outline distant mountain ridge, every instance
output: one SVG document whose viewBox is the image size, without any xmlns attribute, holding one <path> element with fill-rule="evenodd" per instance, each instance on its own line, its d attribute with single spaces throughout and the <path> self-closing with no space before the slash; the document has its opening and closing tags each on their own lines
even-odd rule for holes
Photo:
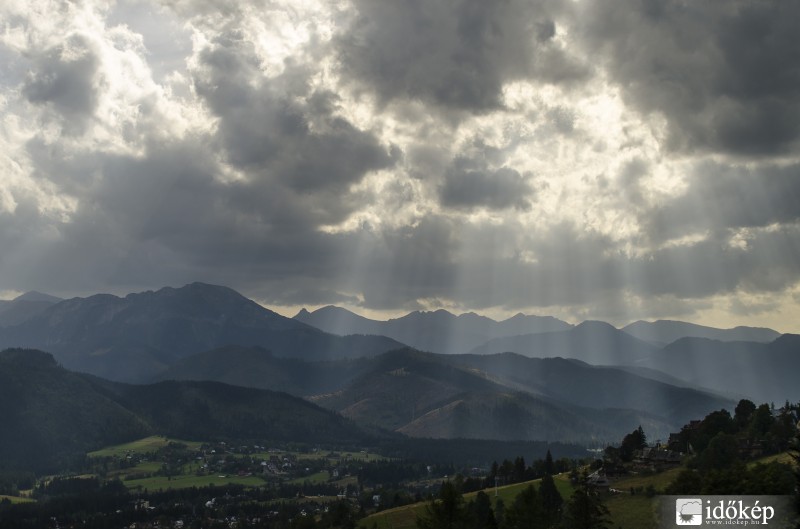
<svg viewBox="0 0 800 529">
<path fill-rule="evenodd" d="M 476 353 L 480 351 L 501 352 L 503 347 L 515 351 L 522 347 L 530 347 L 524 343 L 534 335 L 565 331 L 584 325 L 610 325 L 603 322 L 586 321 L 576 326 L 550 316 L 528 316 L 520 313 L 503 321 L 498 321 L 473 313 L 465 313 L 457 316 L 445 310 L 411 312 L 401 317 L 382 321 L 367 318 L 340 307 L 326 306 L 311 312 L 303 308 L 292 318 L 336 335 L 363 334 L 384 335 L 420 350 L 448 354 Z M 742 326 L 729 329 L 721 329 L 679 321 L 661 320 L 650 322 L 640 320 L 617 330 L 659 348 L 682 338 L 691 337 L 706 338 L 728 342 L 741 341 L 769 343 L 782 334 L 769 328 L 748 327 Z"/>
<path fill-rule="evenodd" d="M 468 354 L 494 354 L 506 352 L 513 352 L 536 358 L 560 357 L 577 359 L 595 365 L 636 365 L 656 353 L 659 348 L 615 328 L 608 323 L 596 321 L 586 321 L 570 329 L 564 331 L 522 335 L 493 339 L 471 350 Z"/>
<path fill-rule="evenodd" d="M 736 392 L 756 401 L 782 403 L 787 400 L 794 402 L 800 401 L 800 335 L 785 334 L 770 343 L 728 342 L 703 338 L 684 338 L 670 344 L 646 361 L 644 365 L 682 379 L 692 384 L 700 385 L 721 391 Z"/>
<path fill-rule="evenodd" d="M 370 365 L 340 390 L 313 398 L 314 402 L 358 421 L 415 436 L 443 438 L 463 437 L 467 438 L 547 440 L 552 439 L 585 442 L 610 441 L 641 424 L 647 424 L 651 432 L 665 435 L 691 418 L 733 404 L 731 400 L 692 389 L 675 387 L 613 368 L 598 368 L 579 362 L 556 358 L 533 359 L 514 354 L 484 356 L 478 355 L 439 355 L 406 349 L 391 352 L 363 361 Z"/>
<path fill-rule="evenodd" d="M 702 387 L 734 398 L 745 397 L 761 402 L 800 399 L 800 381 L 795 374 L 800 372 L 800 344 L 796 344 L 792 335 L 783 335 L 771 329 L 751 327 L 738 327 L 731 329 L 717 329 L 689 323 L 668 321 L 636 322 L 620 330 L 604 322 L 586 321 L 561 331 L 520 334 L 492 338 L 466 351 L 468 354 L 485 355 L 513 352 L 535 358 L 559 357 L 576 359 L 593 365 L 625 367 L 629 372 L 655 380 L 681 386 Z M 336 307 L 326 307 L 312 313 L 303 310 L 295 318 L 326 327 L 332 331 L 382 332 L 388 329 L 388 322 L 375 322 Z M 458 318 L 444 311 L 430 313 L 412 313 L 395 321 L 426 320 L 428 328 L 435 327 L 435 322 Z M 453 352 L 428 340 L 429 350 L 436 352 Z M 479 316 L 473 315 L 474 328 L 480 328 Z M 421 335 L 425 337 L 425 327 L 421 327 Z M 461 339 L 462 347 L 470 339 Z M 441 329 L 437 336 L 446 335 Z"/>
<path fill-rule="evenodd" d="M 800 336 L 788 334 L 782 335 L 770 343 L 713 340 L 705 338 L 682 338 L 662 347 L 634 337 L 605 323 L 599 322 L 585 322 L 568 331 L 520 336 L 491 340 L 482 346 L 474 349 L 470 353 L 481 355 L 512 352 L 535 358 L 563 357 L 575 359 L 597 366 L 622 366 L 635 369 L 631 372 L 647 376 L 642 369 L 654 369 L 694 387 L 702 387 L 724 394 L 750 398 L 760 402 L 800 399 Z M 654 373 L 650 378 L 665 380 Z"/>
<path fill-rule="evenodd" d="M 543 395 L 557 402 L 594 409 L 624 409 L 641 411 L 663 418 L 666 422 L 680 425 L 690 418 L 702 415 L 710 410 L 731 405 L 731 400 L 716 394 L 657 380 L 617 367 L 594 366 L 578 360 L 561 358 L 531 358 L 513 353 L 504 353 L 492 355 L 459 355 L 449 360 L 454 364 L 482 371 L 495 377 L 498 382 L 508 384 L 535 394 Z"/>
<path fill-rule="evenodd" d="M 21 324 L 0 329 L 0 347 L 31 347 L 51 352 L 67 367 L 112 379 L 132 382 L 150 379 L 181 358 L 191 354 L 231 344 L 267 346 L 277 356 L 317 359 L 369 356 L 402 346 L 389 338 L 372 336 L 335 336 L 269 310 L 226 287 L 197 283 L 193 283 L 180 288 L 166 288 L 119 297 L 107 294 L 61 301 L 47 308 Z"/>
<path fill-rule="evenodd" d="M 620 329 L 637 338 L 659 345 L 666 345 L 682 338 L 705 338 L 727 342 L 742 341 L 765 343 L 772 342 L 782 334 L 774 330 L 767 328 L 740 326 L 728 329 L 721 329 L 679 321 L 661 320 L 650 322 L 639 320 Z"/>
<path fill-rule="evenodd" d="M 329 394 L 326 404 L 344 410 L 332 395 L 341 391 L 354 391 L 362 377 L 376 368 L 367 359 L 408 347 L 396 339 L 375 333 L 389 331 L 457 359 L 456 351 L 473 342 L 471 365 L 450 363 L 450 369 L 471 370 L 484 382 L 463 386 L 461 402 L 428 402 L 416 412 L 428 413 L 441 408 L 442 417 L 470 410 L 473 418 L 492 411 L 474 397 L 487 380 L 494 385 L 485 389 L 499 405 L 513 407 L 520 421 L 549 407 L 533 403 L 543 399 L 550 405 L 592 407 L 595 400 L 633 412 L 643 419 L 670 425 L 681 410 L 670 410 L 665 402 L 648 395 L 644 389 L 662 384 L 695 391 L 700 387 L 734 398 L 745 396 L 759 402 L 800 399 L 796 373 L 800 371 L 800 343 L 795 335 L 783 335 L 771 342 L 716 341 L 704 338 L 681 338 L 663 347 L 602 322 L 587 321 L 575 326 L 555 319 L 518 315 L 500 323 L 473 313 L 456 316 L 446 311 L 416 312 L 383 323 L 332 306 L 310 313 L 302 310 L 294 319 L 286 318 L 226 287 L 196 283 L 179 288 L 166 288 L 119 297 L 105 294 L 54 302 L 19 324 L 0 328 L 0 347 L 27 347 L 48 350 L 65 367 L 124 382 L 149 382 L 168 379 L 213 380 L 250 387 L 276 389 L 302 396 Z M 581 388 L 564 379 L 561 388 L 572 387 L 578 396 L 584 387 L 597 387 L 598 397 L 578 400 L 530 375 L 527 379 L 479 363 L 479 356 L 513 352 L 532 358 L 562 358 L 570 360 L 569 369 L 577 369 L 575 360 L 596 366 L 614 367 L 615 371 L 592 370 L 573 375 L 584 381 Z M 359 407 L 346 410 L 364 419 L 387 412 L 377 424 L 399 430 L 407 427 L 417 435 L 452 435 L 432 430 L 435 420 L 409 425 L 422 417 L 417 413 L 396 425 L 387 419 L 395 412 L 384 408 L 392 399 L 367 398 Z M 388 396 L 385 389 L 394 386 L 398 403 L 416 391 L 388 377 L 386 388 L 367 386 Z M 316 319 L 346 335 L 333 335 L 300 321 Z M 632 402 L 614 388 L 636 386 L 641 403 Z M 454 398 L 440 386 L 444 380 L 416 374 L 411 378 L 428 383 Z M 522 373 L 532 369 L 557 373 L 544 365 L 516 361 Z M 679 322 L 657 328 L 678 329 L 710 329 Z M 591 383 L 585 374 L 619 382 L 605 386 Z M 682 408 L 693 409 L 678 391 L 670 398 Z M 496 334 L 515 333 L 522 329 L 537 330 L 529 333 L 485 338 Z M 620 367 L 637 380 L 629 383 L 618 372 Z M 38 295 L 32 294 L 19 302 L 35 302 Z M 475 428 L 463 431 L 464 435 L 479 435 Z M 449 363 L 441 357 L 435 364 Z"/>
<path fill-rule="evenodd" d="M 362 423 L 411 435 L 440 438 L 488 436 L 492 439 L 565 440 L 576 442 L 593 442 L 600 438 L 612 440 L 641 424 L 647 424 L 652 432 L 668 433 L 689 419 L 721 407 L 731 407 L 733 402 L 721 396 L 648 378 L 614 367 L 595 367 L 582 362 L 560 358 L 536 359 L 510 353 L 495 355 L 444 355 L 403 348 L 373 357 L 326 362 L 309 362 L 277 358 L 262 349 L 224 348 L 187 357 L 172 367 L 163 377 L 188 380 L 215 380 L 233 384 L 280 390 L 306 398 Z"/>
<path fill-rule="evenodd" d="M 420 350 L 446 354 L 457 354 L 466 352 L 493 338 L 513 335 L 566 330 L 572 328 L 572 325 L 550 316 L 530 316 L 519 314 L 500 322 L 472 313 L 466 313 L 457 316 L 443 309 L 429 312 L 415 311 L 399 318 L 383 321 L 369 319 L 339 307 L 327 306 L 312 312 L 303 309 L 293 318 L 330 333 L 341 335 L 358 334 L 370 334 L 386 336 Z"/>
</svg>

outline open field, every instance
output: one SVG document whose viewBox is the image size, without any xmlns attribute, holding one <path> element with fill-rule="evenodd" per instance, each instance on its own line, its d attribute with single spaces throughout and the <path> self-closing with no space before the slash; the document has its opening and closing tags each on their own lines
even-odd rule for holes
<svg viewBox="0 0 800 529">
<path fill-rule="evenodd" d="M 117 478 L 124 481 L 130 477 L 143 474 L 153 474 L 159 471 L 162 467 L 162 463 L 155 461 L 150 461 L 146 462 L 142 462 L 133 467 L 111 471 L 106 474 L 106 479 L 112 479 Z"/>
<path fill-rule="evenodd" d="M 175 442 L 185 444 L 191 449 L 199 449 L 202 443 L 168 438 L 161 436 L 152 436 L 127 443 L 101 449 L 93 452 L 87 453 L 88 457 L 123 457 L 130 453 L 137 453 L 142 454 L 152 452 L 167 446 L 171 442 Z"/>
<path fill-rule="evenodd" d="M 655 529 L 656 525 L 657 497 L 649 498 L 642 494 L 633 495 L 622 493 L 623 494 L 613 495 L 606 499 L 605 504 L 609 510 L 612 522 L 611 526 L 617 529 Z"/>
<path fill-rule="evenodd" d="M 749 463 L 748 466 L 752 467 L 753 466 L 760 463 L 763 464 L 767 464 L 772 462 L 776 462 L 788 464 L 793 464 L 793 459 L 791 453 L 787 452 L 782 453 L 768 456 L 761 458 Z"/>
<path fill-rule="evenodd" d="M 648 498 L 641 490 L 652 486 L 656 491 L 660 492 L 674 480 L 684 467 L 679 467 L 662 472 L 650 474 L 641 474 L 612 480 L 612 487 L 622 492 L 608 496 L 605 503 L 610 512 L 613 527 L 621 529 L 656 529 L 657 498 L 653 497 Z M 637 494 L 631 495 L 629 491 L 636 488 Z"/>
<path fill-rule="evenodd" d="M 0 495 L 0 503 L 8 499 L 12 504 L 21 503 L 25 503 L 34 502 L 33 498 L 14 496 Z"/>
<path fill-rule="evenodd" d="M 645 488 L 651 485 L 658 491 L 661 491 L 670 484 L 685 467 L 682 466 L 657 473 L 644 473 L 612 479 L 611 484 L 612 488 L 627 492 L 631 489 Z"/>
<path fill-rule="evenodd" d="M 141 488 L 149 491 L 188 488 L 193 487 L 222 486 L 232 484 L 236 484 L 253 487 L 261 486 L 265 482 L 260 478 L 255 476 L 217 475 L 195 476 L 197 475 L 180 475 L 169 478 L 164 476 L 158 476 L 147 478 L 133 480 L 129 480 L 122 482 L 130 489 Z"/>
<path fill-rule="evenodd" d="M 326 471 L 322 471 L 310 475 L 296 478 L 288 481 L 288 483 L 293 484 L 302 484 L 306 482 L 309 482 L 313 484 L 324 483 L 328 481 L 330 477 L 330 473 Z"/>
<path fill-rule="evenodd" d="M 299 461 L 311 459 L 312 460 L 323 458 L 330 460 L 347 460 L 370 461 L 386 460 L 386 458 L 374 453 L 349 451 L 339 452 L 326 452 L 320 451 L 318 452 L 302 453 L 288 451 L 287 453 L 295 455 Z"/>
</svg>

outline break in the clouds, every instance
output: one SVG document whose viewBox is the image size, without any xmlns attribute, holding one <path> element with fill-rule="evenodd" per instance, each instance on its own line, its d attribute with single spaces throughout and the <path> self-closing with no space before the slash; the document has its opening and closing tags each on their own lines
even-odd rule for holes
<svg viewBox="0 0 800 529">
<path fill-rule="evenodd" d="M 153 288 L 199 280 L 227 284 L 277 308 L 336 303 L 363 310 L 396 312 L 413 308 L 549 313 L 575 319 L 605 318 L 617 323 L 648 317 L 684 318 L 717 325 L 758 324 L 794 332 L 800 309 L 800 109 L 797 8 L 793 3 L 641 1 L 564 3 L 547 1 L 239 1 L 222 4 L 197 0 L 11 0 L 0 6 L 0 291 L 44 290 L 66 295 Z"/>
</svg>

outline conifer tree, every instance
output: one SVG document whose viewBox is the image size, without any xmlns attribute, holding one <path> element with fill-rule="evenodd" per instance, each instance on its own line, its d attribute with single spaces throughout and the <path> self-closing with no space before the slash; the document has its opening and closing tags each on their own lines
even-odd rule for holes
<svg viewBox="0 0 800 529">
<path fill-rule="evenodd" d="M 542 517 L 545 523 L 543 527 L 552 527 L 556 525 L 560 519 L 563 502 L 563 498 L 557 489 L 554 480 L 550 474 L 545 474 L 541 481 L 539 489 L 539 495 L 541 499 L 542 507 Z"/>
<path fill-rule="evenodd" d="M 447 482 L 443 483 L 439 493 L 438 499 L 429 502 L 426 506 L 423 515 L 417 518 L 416 524 L 419 529 L 465 529 L 467 526 L 466 513 L 463 496 L 453 483 Z"/>
<path fill-rule="evenodd" d="M 563 525 L 565 529 L 608 529 L 609 525 L 609 512 L 607 508 L 603 503 L 598 493 L 590 484 L 585 470 L 581 477 L 580 484 L 567 503 L 564 510 L 563 519 Z"/>
<path fill-rule="evenodd" d="M 545 529 L 543 518 L 543 509 L 540 497 L 533 485 L 529 485 L 519 493 L 512 503 L 506 510 L 504 518 L 504 528 L 509 529 Z"/>
</svg>

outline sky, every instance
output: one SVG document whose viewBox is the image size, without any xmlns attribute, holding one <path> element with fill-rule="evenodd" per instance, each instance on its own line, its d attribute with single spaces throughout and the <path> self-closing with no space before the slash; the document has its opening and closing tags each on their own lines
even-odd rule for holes
<svg viewBox="0 0 800 529">
<path fill-rule="evenodd" d="M 554 315 L 572 321 L 599 319 L 620 325 L 639 319 L 680 319 L 718 326 L 753 325 L 800 333 L 800 53 L 799 2 L 635 0 L 596 1 L 516 0 L 229 0 L 4 0 L 0 5 L 0 294 L 6 297 L 32 289 L 62 296 L 133 292 L 200 281 L 227 285 L 282 313 L 334 303 L 374 317 L 440 308 L 503 317 L 518 313 Z"/>
</svg>

